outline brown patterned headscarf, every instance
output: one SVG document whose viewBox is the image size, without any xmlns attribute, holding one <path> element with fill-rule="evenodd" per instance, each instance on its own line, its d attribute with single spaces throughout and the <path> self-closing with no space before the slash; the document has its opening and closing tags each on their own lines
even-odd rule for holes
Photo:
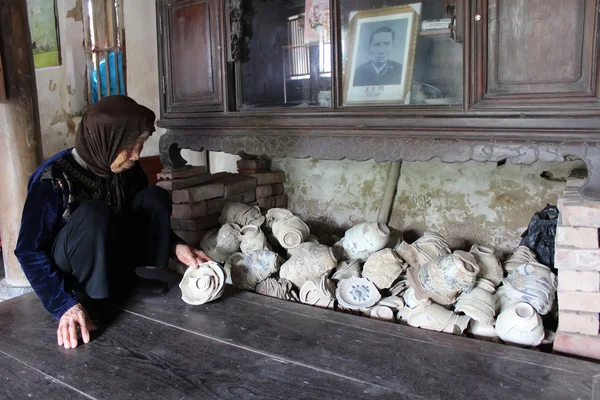
<svg viewBox="0 0 600 400">
<path fill-rule="evenodd" d="M 154 130 L 155 113 L 148 108 L 137 103 L 132 99 L 123 95 L 115 95 L 106 97 L 89 107 L 80 124 L 76 139 L 75 149 L 90 170 L 95 174 L 110 181 L 108 197 L 112 200 L 114 209 L 121 210 L 124 201 L 123 180 L 120 175 L 112 172 L 110 167 L 120 153 L 135 142 L 137 138 L 146 132 L 152 133 Z"/>
</svg>

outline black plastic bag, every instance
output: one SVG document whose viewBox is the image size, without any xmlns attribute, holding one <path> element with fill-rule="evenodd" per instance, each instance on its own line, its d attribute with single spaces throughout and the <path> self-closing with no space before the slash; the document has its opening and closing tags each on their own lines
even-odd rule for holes
<svg viewBox="0 0 600 400">
<path fill-rule="evenodd" d="M 526 231 L 521 235 L 522 239 L 520 243 L 521 246 L 526 246 L 532 250 L 536 255 L 539 262 L 552 268 L 554 267 L 554 258 L 556 230 L 559 212 L 558 207 L 548 204 L 545 208 L 533 216 Z"/>
</svg>

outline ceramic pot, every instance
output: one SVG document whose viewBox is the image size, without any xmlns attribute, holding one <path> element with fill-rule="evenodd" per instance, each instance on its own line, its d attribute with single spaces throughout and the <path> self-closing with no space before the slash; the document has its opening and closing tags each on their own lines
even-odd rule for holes
<svg viewBox="0 0 600 400">
<path fill-rule="evenodd" d="M 299 302 L 299 297 L 291 282 L 285 279 L 268 278 L 260 283 L 256 287 L 256 292 L 262 295 L 273 297 L 289 301 Z"/>
<path fill-rule="evenodd" d="M 239 250 L 240 243 L 239 236 L 239 225 L 231 223 L 227 223 L 217 230 L 215 229 L 208 232 L 201 240 L 200 247 L 210 258 L 219 263 L 224 263 L 231 255 Z"/>
<path fill-rule="evenodd" d="M 304 283 L 311 280 L 319 279 L 324 275 L 329 275 L 330 271 L 337 267 L 337 262 L 330 247 L 313 243 L 301 243 L 287 262 L 283 264 L 280 271 L 280 277 L 291 281 L 296 287 L 301 288 Z"/>
<path fill-rule="evenodd" d="M 528 263 L 537 262 L 537 258 L 535 254 L 532 250 L 525 246 L 518 246 L 514 253 L 507 259 L 504 265 L 504 270 L 508 273 L 512 272 L 515 269 L 520 265 Z"/>
<path fill-rule="evenodd" d="M 272 208 L 267 211 L 266 216 L 266 227 L 272 229 L 273 223 L 278 220 L 289 218 L 295 216 L 292 212 L 286 209 L 282 208 Z"/>
<path fill-rule="evenodd" d="M 225 280 L 225 273 L 222 267 L 218 264 L 214 262 L 207 262 L 202 264 L 197 268 L 189 268 L 184 275 L 182 280 L 179 285 L 182 292 L 182 298 L 187 304 L 198 305 L 203 304 L 214 300 L 220 297 L 223 291 Z"/>
<path fill-rule="evenodd" d="M 390 234 L 389 228 L 383 224 L 375 222 L 364 222 L 358 224 L 347 230 L 342 241 L 343 246 L 345 251 L 351 259 L 358 259 L 365 261 L 369 255 L 383 249 L 387 244 Z"/>
<path fill-rule="evenodd" d="M 336 298 L 339 304 L 346 308 L 358 310 L 370 307 L 376 304 L 381 298 L 381 296 L 374 284 L 365 278 L 350 278 L 339 281 L 336 291 Z"/>
<path fill-rule="evenodd" d="M 286 249 L 293 249 L 308 239 L 310 235 L 310 229 L 301 219 L 295 216 L 294 216 L 283 219 L 276 220 L 272 225 L 273 233 L 278 240 L 281 246 Z"/>
<path fill-rule="evenodd" d="M 304 283 L 304 284 L 300 290 L 299 300 L 304 303 L 322 308 L 334 308 L 335 298 L 335 285 L 324 275 L 321 279 L 308 281 Z"/>
<path fill-rule="evenodd" d="M 493 324 L 495 315 L 495 301 L 493 295 L 495 291 L 493 283 L 486 279 L 481 278 L 477 282 L 475 287 L 470 293 L 462 293 L 458 298 L 455 308 L 455 312 L 462 312 L 477 321 L 485 325 L 489 325 Z"/>
<path fill-rule="evenodd" d="M 362 273 L 362 268 L 360 260 L 353 260 L 351 261 L 343 261 L 339 263 L 331 277 L 331 281 L 337 282 L 343 279 L 346 279 L 354 277 L 360 277 Z"/>
<path fill-rule="evenodd" d="M 440 234 L 433 232 L 425 232 L 423 236 L 413 243 L 412 246 L 416 252 L 418 261 L 420 266 L 444 256 L 450 254 L 451 250 L 445 239 Z"/>
<path fill-rule="evenodd" d="M 221 212 L 221 216 L 219 220 L 222 224 L 229 223 L 234 223 L 240 226 L 253 225 L 260 227 L 264 222 L 265 218 L 262 214 L 258 206 L 251 207 L 242 203 L 226 203 Z"/>
<path fill-rule="evenodd" d="M 479 277 L 489 280 L 496 287 L 500 284 L 504 275 L 503 269 L 495 255 L 493 249 L 478 245 L 473 245 L 469 253 L 474 257 L 477 264 L 480 268 Z"/>
<path fill-rule="evenodd" d="M 493 324 L 487 325 L 482 323 L 475 320 L 471 320 L 469 325 L 468 330 L 475 338 L 483 340 L 493 341 L 497 341 L 498 337 Z"/>
<path fill-rule="evenodd" d="M 470 319 L 468 316 L 464 316 L 458 315 L 438 304 L 433 303 L 422 305 L 413 310 L 408 317 L 408 323 L 410 326 L 417 327 L 429 330 L 437 331 L 456 334 L 462 334 L 467 327 Z"/>
<path fill-rule="evenodd" d="M 522 264 L 515 268 L 503 281 L 505 289 L 502 292 L 503 296 L 512 300 L 512 302 L 523 301 L 531 304 L 541 316 L 547 314 L 551 309 L 555 299 L 557 284 L 556 277 L 548 267 L 536 262 Z M 507 299 L 502 302 L 507 303 Z"/>
<path fill-rule="evenodd" d="M 243 254 L 247 254 L 253 251 L 260 250 L 267 250 L 266 238 L 260 227 L 252 225 L 246 225 L 240 229 L 239 235 L 240 243 L 240 248 Z"/>
<path fill-rule="evenodd" d="M 495 329 L 497 334 L 504 342 L 521 346 L 530 346 L 534 347 L 540 344 L 544 337 L 544 329 L 541 317 L 529 303 L 517 303 L 507 308 L 501 312 L 497 319 Z"/>
<path fill-rule="evenodd" d="M 390 248 L 385 248 L 370 255 L 363 267 L 362 276 L 370 280 L 380 290 L 391 288 L 392 285 L 406 269 L 407 265 L 403 263 L 401 259 Z"/>
<path fill-rule="evenodd" d="M 456 301 L 456 297 L 459 292 L 469 292 L 473 288 L 479 269 L 475 263 L 473 257 L 468 253 L 461 251 L 457 251 L 453 254 L 451 254 L 430 262 L 425 265 L 416 272 L 413 268 L 409 268 L 408 273 L 409 280 L 417 292 L 417 297 L 424 292 L 429 297 L 439 304 L 446 305 L 452 304 Z"/>
<path fill-rule="evenodd" d="M 236 253 L 231 256 L 227 262 L 230 265 L 233 283 L 237 288 L 247 290 L 254 290 L 259 283 L 265 280 L 271 275 L 277 272 L 281 264 L 281 259 L 277 254 L 271 251 L 263 250 L 258 250 L 245 255 L 241 253 Z"/>
<path fill-rule="evenodd" d="M 389 321 L 393 322 L 395 318 L 394 317 L 394 313 L 392 309 L 386 306 L 381 305 L 377 305 L 370 310 L 369 315 L 371 318 L 385 321 Z"/>
</svg>

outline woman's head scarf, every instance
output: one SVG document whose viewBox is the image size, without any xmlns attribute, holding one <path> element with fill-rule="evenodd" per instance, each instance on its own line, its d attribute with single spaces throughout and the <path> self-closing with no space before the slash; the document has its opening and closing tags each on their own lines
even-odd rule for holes
<svg viewBox="0 0 600 400">
<path fill-rule="evenodd" d="M 116 204 L 112 204 L 117 210 L 121 210 L 124 201 L 123 186 L 124 182 L 120 175 L 112 172 L 111 165 L 122 151 L 134 144 L 137 138 L 146 132 L 153 133 L 154 129 L 155 113 L 148 108 L 137 103 L 131 98 L 121 95 L 114 95 L 103 98 L 90 107 L 83 117 L 77 134 L 75 147 L 77 152 L 90 170 L 97 175 L 110 181 L 109 188 L 109 198 Z"/>
</svg>

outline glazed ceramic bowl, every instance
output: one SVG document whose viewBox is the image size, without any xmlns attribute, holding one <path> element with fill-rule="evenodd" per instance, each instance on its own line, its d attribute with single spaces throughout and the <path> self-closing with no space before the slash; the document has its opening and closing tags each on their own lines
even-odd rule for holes
<svg viewBox="0 0 600 400">
<path fill-rule="evenodd" d="M 187 304 L 198 305 L 212 301 L 220 297 L 222 294 L 225 282 L 225 272 L 219 264 L 211 261 L 202 264 L 197 268 L 188 268 L 179 285 L 182 292 L 182 298 Z"/>
<path fill-rule="evenodd" d="M 504 342 L 521 346 L 536 346 L 540 344 L 544 337 L 544 329 L 541 317 L 530 304 L 522 302 L 511 305 L 501 312 L 497 319 L 495 329 L 497 334 Z"/>
<path fill-rule="evenodd" d="M 495 312 L 495 301 L 493 295 L 495 291 L 493 283 L 486 279 L 481 278 L 477 282 L 475 287 L 471 292 L 461 294 L 458 298 L 455 308 L 455 312 L 462 312 L 473 319 L 486 325 L 492 324 L 494 322 Z"/>
<path fill-rule="evenodd" d="M 341 306 L 350 309 L 358 310 L 370 307 L 376 304 L 381 298 L 381 296 L 374 284 L 365 278 L 350 278 L 339 281 L 336 291 L 336 298 Z"/>
<path fill-rule="evenodd" d="M 392 309 L 386 306 L 381 305 L 377 305 L 370 310 L 369 315 L 371 318 L 380 320 L 389 321 L 394 321 L 394 313 Z"/>
<path fill-rule="evenodd" d="M 468 330 L 475 338 L 485 340 L 494 340 L 498 338 L 495 328 L 493 324 L 484 324 L 475 320 L 471 320 L 469 325 Z"/>
<path fill-rule="evenodd" d="M 281 246 L 286 249 L 293 249 L 308 239 L 310 235 L 310 229 L 301 219 L 295 216 L 294 216 L 283 219 L 278 219 L 272 224 L 273 233 L 278 240 Z"/>
<path fill-rule="evenodd" d="M 260 228 L 256 226 L 252 225 L 246 225 L 240 229 L 239 235 L 240 243 L 240 247 L 241 251 L 245 254 L 258 250 L 263 250 L 267 249 L 266 237 Z"/>
</svg>

